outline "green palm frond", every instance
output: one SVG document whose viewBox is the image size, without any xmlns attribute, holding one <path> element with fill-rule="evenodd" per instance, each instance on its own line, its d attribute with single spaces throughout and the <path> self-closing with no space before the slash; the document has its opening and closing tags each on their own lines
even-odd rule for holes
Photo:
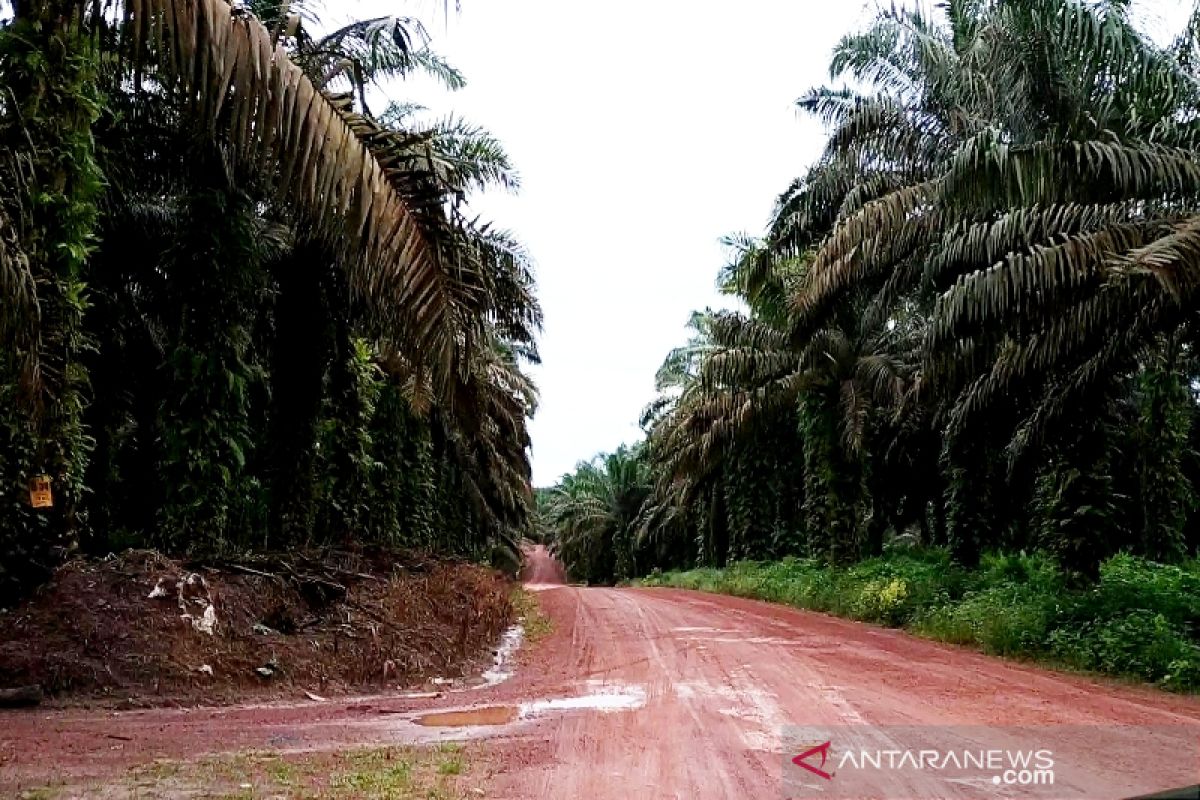
<svg viewBox="0 0 1200 800">
<path fill-rule="evenodd" d="M 1012 145 L 1004 141 L 999 130 L 969 139 L 954 155 L 942 192 L 943 202 L 956 208 L 990 210 L 1081 201 L 1111 203 L 1126 200 L 1157 200 L 1167 196 L 1193 195 L 1200 191 L 1200 167 L 1190 149 L 1156 144 L 1133 145 L 1099 140 L 1057 142 L 1043 141 L 1026 145 Z"/>
<path fill-rule="evenodd" d="M 828 302 L 853 285 L 871 264 L 862 255 L 864 242 L 886 239 L 907 228 L 918 242 L 921 227 L 907 224 L 919 210 L 935 201 L 940 187 L 937 181 L 929 181 L 905 187 L 868 203 L 859 211 L 836 226 L 819 249 L 809 273 L 809 286 L 793 298 L 794 308 L 803 315 L 814 315 Z"/>
<path fill-rule="evenodd" d="M 703 312 L 694 312 L 688 326 L 693 333 L 687 344 L 670 351 L 657 371 L 655 378 L 655 388 L 659 393 L 683 387 L 698 374 L 700 367 L 707 355 L 716 349 L 711 332 L 714 314 L 710 309 Z M 666 402 L 665 398 L 657 407 L 662 408 Z"/>
<path fill-rule="evenodd" d="M 1033 247 L 1056 238 L 1091 233 L 1109 226 L 1133 221 L 1146 208 L 1141 201 L 1107 204 L 1084 204 L 1076 203 L 1044 206 L 1038 205 L 1014 208 L 993 219 L 981 221 L 963 220 L 945 228 L 940 241 L 928 260 L 924 274 L 925 281 L 936 282 L 978 269 L 982 265 L 995 265 L 1011 254 L 1026 252 Z"/>
<path fill-rule="evenodd" d="M 1098 287 L 1105 267 L 1111 265 L 1115 255 L 1139 246 L 1146 241 L 1147 234 L 1140 225 L 1108 226 L 1096 232 L 1072 237 L 1058 245 L 1037 247 L 1027 255 L 1011 254 L 1002 262 L 984 270 L 960 277 L 954 286 L 939 298 L 934 323 L 930 329 L 929 347 L 934 350 L 963 335 L 964 329 L 986 327 L 999 321 L 1016 319 L 1036 308 L 1043 317 L 1061 297 L 1069 298 L 1083 289 Z"/>
<path fill-rule="evenodd" d="M 520 187 L 520 178 L 514 167 L 508 154 L 499 140 L 483 128 L 452 115 L 434 121 L 428 125 L 419 127 L 416 132 L 429 137 L 433 153 L 433 168 L 446 184 L 461 193 L 497 187 L 509 192 L 517 192 Z"/>
<path fill-rule="evenodd" d="M 310 68 L 309 73 L 324 76 L 320 84 L 323 88 L 341 77 L 347 77 L 353 82 L 372 76 L 386 77 L 397 74 L 399 66 L 405 64 L 416 43 L 425 43 L 429 37 L 421 22 L 415 18 L 387 16 L 354 21 L 328 33 L 315 37 L 302 49 L 303 59 Z"/>
</svg>

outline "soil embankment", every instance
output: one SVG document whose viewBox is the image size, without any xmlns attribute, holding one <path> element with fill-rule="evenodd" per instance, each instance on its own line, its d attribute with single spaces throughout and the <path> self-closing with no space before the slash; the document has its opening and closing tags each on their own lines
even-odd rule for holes
<svg viewBox="0 0 1200 800">
<path fill-rule="evenodd" d="M 489 651 L 511 618 L 510 585 L 488 569 L 409 554 L 358 551 L 284 556 L 216 565 L 188 565 L 149 551 L 134 551 L 101 561 L 74 560 L 60 569 L 52 582 L 19 607 L 0 614 L 0 689 L 39 685 L 54 704 L 104 703 L 127 707 L 180 704 L 219 704 L 249 699 L 302 698 L 305 691 L 321 696 L 392 689 L 426 676 L 461 676 Z"/>
</svg>

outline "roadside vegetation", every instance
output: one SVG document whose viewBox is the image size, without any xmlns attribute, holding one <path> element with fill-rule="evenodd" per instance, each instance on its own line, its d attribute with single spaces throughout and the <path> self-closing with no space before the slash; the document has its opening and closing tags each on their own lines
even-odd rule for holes
<svg viewBox="0 0 1200 800">
<path fill-rule="evenodd" d="M 470 754 L 458 743 L 448 743 L 435 747 L 393 747 L 322 754 L 284 754 L 269 752 L 248 752 L 183 761 L 159 760 L 148 766 L 135 768 L 123 781 L 108 781 L 102 787 L 65 784 L 31 789 L 19 796 L 28 800 L 49 800 L 78 796 L 79 790 L 94 790 L 112 798 L 132 798 L 180 796 L 210 800 L 255 800 L 259 798 L 302 797 L 317 800 L 350 800 L 354 798 L 378 798 L 382 800 L 457 800 L 481 796 L 473 782 Z"/>
<path fill-rule="evenodd" d="M 535 341 L 541 319 L 528 258 L 517 239 L 476 216 L 470 202 L 485 190 L 515 191 L 521 182 L 501 144 L 482 127 L 404 102 L 404 78 L 430 74 L 452 92 L 465 78 L 434 52 L 423 24 L 412 17 L 344 18 L 355 6 L 222 0 L 127 2 L 23 0 L 0 6 L 0 608 L 11 607 L 71 557 L 146 547 L 194 559 L 375 544 L 468 556 L 514 570 L 533 511 L 526 425 L 537 398 L 524 366 L 537 360 Z M 35 508 L 30 487 L 46 477 L 53 505 Z"/>
<path fill-rule="evenodd" d="M 541 495 L 538 513 L 572 579 L 599 584 L 638 579 L 757 596 L 893 625 L 1002 654 L 1030 656 L 1184 688 L 1197 686 L 1197 549 L 1200 544 L 1200 365 L 1195 314 L 1200 267 L 1200 15 L 1174 37 L 1149 39 L 1129 4 L 1071 0 L 954 0 L 933 6 L 882 9 L 868 27 L 841 40 L 830 63 L 831 84 L 805 91 L 797 107 L 825 124 L 828 144 L 810 169 L 783 187 L 763 236 L 729 236 L 730 260 L 717 282 L 742 311 L 697 311 L 690 340 L 666 356 L 658 375 L 659 394 L 642 415 L 645 440 L 586 462 Z"/>
<path fill-rule="evenodd" d="M 535 593 L 518 587 L 513 592 L 511 600 L 515 617 L 522 624 L 524 640 L 530 644 L 534 644 L 541 641 L 553 632 L 553 622 L 543 609 Z"/>
<path fill-rule="evenodd" d="M 1195 635 L 1195 624 L 1200 618 L 1200 565 L 1192 560 L 1177 566 L 1166 566 L 1128 555 L 1117 555 L 1102 563 L 1099 580 L 1085 588 L 1068 586 L 1057 564 L 1042 555 L 984 555 L 977 570 L 967 570 L 952 563 L 944 550 L 895 551 L 842 568 L 812 559 L 787 558 L 776 562 L 738 562 L 724 569 L 709 568 L 653 574 L 642 580 L 642 585 L 694 589 L 770 601 L 907 630 L 935 640 L 972 646 L 990 654 L 1039 660 L 1053 665 L 1152 682 L 1172 690 L 1200 690 L 1200 644 Z"/>
</svg>

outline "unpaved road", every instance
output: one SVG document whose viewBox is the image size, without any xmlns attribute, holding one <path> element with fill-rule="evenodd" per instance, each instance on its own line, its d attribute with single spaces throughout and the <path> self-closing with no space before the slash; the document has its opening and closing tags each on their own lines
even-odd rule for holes
<svg viewBox="0 0 1200 800">
<path fill-rule="evenodd" d="M 186 758 L 201 753 L 251 748 L 316 749 L 465 738 L 480 741 L 488 798 L 783 798 L 784 725 L 835 726 L 835 730 L 876 730 L 881 726 L 925 726 L 936 746 L 950 747 L 971 736 L 955 726 L 1075 726 L 1055 733 L 1056 794 L 962 784 L 953 797 L 1121 797 L 1200 782 L 1200 700 L 1035 669 L 912 638 L 902 633 L 751 601 L 673 590 L 579 588 L 560 585 L 561 572 L 540 549 L 532 554 L 527 576 L 556 627 L 548 638 L 521 653 L 514 677 L 494 687 L 447 693 L 443 698 L 376 698 L 305 705 L 124 713 L 32 712 L 0 714 L 0 795 L 40 779 L 113 775 L 156 757 Z M 435 728 L 415 725 L 416 716 L 438 709 L 498 706 L 512 713 L 486 714 L 489 725 Z M 920 785 L 901 795 L 888 777 L 880 777 L 877 797 L 921 796 Z"/>
</svg>

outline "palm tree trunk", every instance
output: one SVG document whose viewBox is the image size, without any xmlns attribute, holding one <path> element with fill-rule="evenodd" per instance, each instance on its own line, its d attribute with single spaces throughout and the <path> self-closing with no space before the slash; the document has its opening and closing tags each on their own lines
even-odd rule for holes
<svg viewBox="0 0 1200 800">
<path fill-rule="evenodd" d="M 1177 369 L 1179 345 L 1178 336 L 1162 343 L 1161 349 L 1137 378 L 1140 388 L 1136 444 L 1133 448 L 1137 479 L 1138 511 L 1135 522 L 1140 531 L 1139 549 L 1147 558 L 1168 563 L 1179 560 L 1186 552 L 1185 527 L 1188 513 L 1196 504 L 1195 492 L 1183 473 L 1182 462 L 1193 422 L 1194 407 L 1184 379 Z"/>
<path fill-rule="evenodd" d="M 847 563 L 859 555 L 859 529 L 858 518 L 861 490 L 861 465 L 844 452 L 835 420 L 837 401 L 836 393 L 828 392 L 804 398 L 801 404 L 800 423 L 805 455 L 805 518 L 812 554 L 822 556 L 834 563 Z"/>
<path fill-rule="evenodd" d="M 245 545 L 250 533 L 245 523 L 251 501 L 245 467 L 254 449 L 249 412 L 253 383 L 257 380 L 248 322 L 253 316 L 251 298 L 258 294 L 261 277 L 251 222 L 251 203 L 247 197 L 228 187 L 199 185 L 188 201 L 190 225 L 181 238 L 171 261 L 173 290 L 179 301 L 175 338 L 168 356 L 169 388 L 162 407 L 163 474 L 167 482 L 160 534 L 168 545 L 212 552 L 230 545 Z"/>
<path fill-rule="evenodd" d="M 290 259 L 279 265 L 278 278 L 279 293 L 275 311 L 277 329 L 271 368 L 272 393 L 268 449 L 271 495 L 270 528 L 277 545 L 298 544 L 310 539 L 316 511 L 315 471 L 317 435 L 324 394 L 324 379 L 329 363 L 333 342 L 333 330 L 321 283 L 321 270 L 331 262 L 315 244 L 297 243 Z"/>
<path fill-rule="evenodd" d="M 96 49 L 72 2 L 26 2 L 13 5 L 18 17 L 2 34 L 0 45 L 0 83 L 7 87 L 15 105 L 3 120 L 0 138 L 11 162 L 27 164 L 27 193 L 16 200 L 23 212 L 18 238 L 37 282 L 41 315 L 35 327 L 39 334 L 26 358 L 41 367 L 31 381 L 32 401 L 26 411 L 37 442 L 37 455 L 24 479 L 43 472 L 51 477 L 55 505 L 43 512 L 50 535 L 35 548 L 47 559 L 61 558 L 76 548 L 83 519 L 80 507 L 90 443 L 83 421 L 88 377 L 81 356 L 90 346 L 83 324 L 86 309 L 85 268 L 94 240 L 102 178 L 96 162 L 92 128 L 100 109 Z M 46 537 L 45 531 L 30 529 L 29 536 Z"/>
<path fill-rule="evenodd" d="M 987 451 L 979 441 L 969 442 L 953 442 L 948 444 L 946 461 L 945 536 L 954 560 L 968 569 L 978 566 L 982 548 L 981 541 L 986 538 L 990 540 L 989 534 L 994 526 L 991 517 L 985 462 L 986 456 L 981 457 L 979 451 Z"/>
<path fill-rule="evenodd" d="M 725 505 L 721 485 L 713 485 L 711 492 L 708 519 L 708 537 L 710 557 L 710 561 L 716 568 L 722 568 L 726 566 L 728 559 L 729 531 Z"/>
</svg>

